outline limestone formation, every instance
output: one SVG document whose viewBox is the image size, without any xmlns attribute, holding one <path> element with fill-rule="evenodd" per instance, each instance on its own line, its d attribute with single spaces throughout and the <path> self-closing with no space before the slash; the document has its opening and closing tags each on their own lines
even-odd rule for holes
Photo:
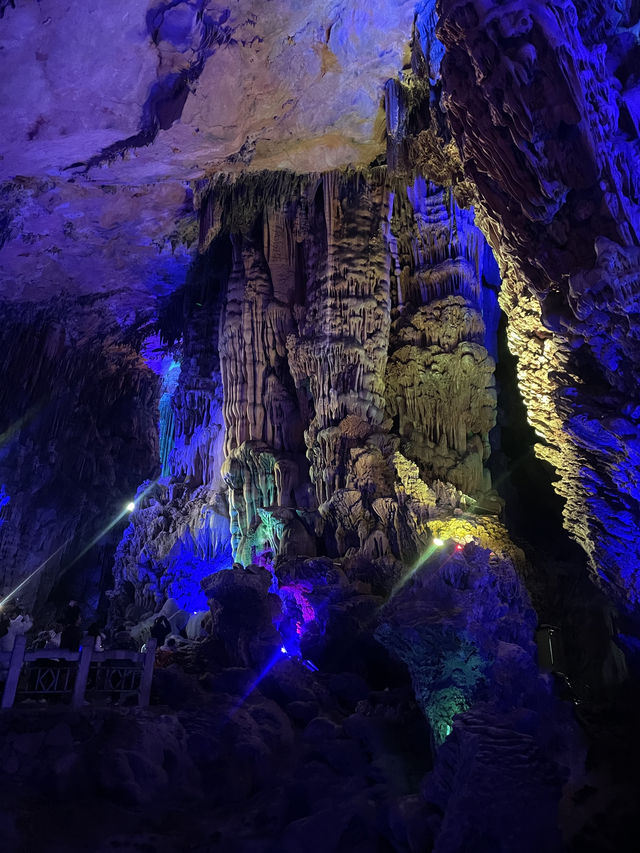
<svg viewBox="0 0 640 853">
<path fill-rule="evenodd" d="M 482 316 L 482 285 L 484 241 L 473 224 L 470 214 L 460 209 L 449 192 L 417 178 L 405 195 L 397 193 L 391 227 L 397 273 L 397 288 L 392 289 L 394 296 L 394 315 L 387 372 L 387 411 L 396 421 L 406 454 L 418 463 L 427 480 L 440 479 L 450 482 L 467 494 L 474 495 L 490 489 L 490 480 L 483 466 L 490 453 L 488 435 L 495 422 L 494 364 L 485 347 L 485 328 Z"/>
<path fill-rule="evenodd" d="M 108 306 L 99 298 L 90 298 L 79 304 L 63 296 L 41 305 L 5 301 L 2 305 L 3 320 L 2 337 L 3 380 L 0 395 L 0 480 L 9 499 L 2 511 L 0 589 L 5 597 L 35 571 L 32 582 L 17 592 L 20 603 L 29 609 L 42 608 L 61 577 L 70 571 L 77 576 L 77 589 L 96 606 L 104 559 L 115 543 L 108 540 L 113 528 L 119 536 L 126 502 L 130 501 L 147 472 L 154 471 L 158 454 L 158 439 L 154 415 L 158 397 L 158 382 L 139 354 L 144 317 L 137 317 L 124 328 L 111 317 Z"/>
<path fill-rule="evenodd" d="M 636 77 L 627 70 L 617 44 L 638 23 L 638 8 L 628 5 L 618 14 L 593 15 L 592 4 L 555 0 L 515 5 L 441 0 L 438 32 L 448 51 L 442 69 L 445 107 L 462 154 L 465 172 L 476 185 L 480 200 L 480 222 L 500 262 L 503 281 L 501 300 L 510 320 L 510 343 L 519 358 L 520 382 L 532 422 L 543 441 L 539 453 L 553 463 L 561 477 L 557 490 L 567 499 L 564 512 L 567 529 L 584 546 L 598 575 L 607 580 L 620 601 L 637 602 L 640 536 L 635 443 L 638 376 L 637 334 L 629 320 L 637 298 L 640 188 L 634 162 L 638 153 L 638 126 L 632 119 Z"/>
<path fill-rule="evenodd" d="M 219 352 L 224 394 L 225 457 L 222 472 L 228 493 L 234 554 L 243 562 L 255 561 L 261 553 L 288 555 L 296 541 L 312 556 L 321 540 L 330 553 L 413 559 L 429 538 L 427 519 L 438 514 L 441 497 L 449 512 L 460 505 L 460 497 L 450 500 L 457 487 L 469 502 L 489 492 L 490 482 L 484 466 L 489 451 L 488 434 L 495 420 L 494 366 L 486 347 L 495 348 L 483 320 L 483 265 L 486 252 L 484 239 L 447 192 L 418 179 L 409 188 L 380 169 L 345 174 L 264 176 L 211 182 L 201 190 L 201 246 L 228 244 L 231 259 L 224 289 L 225 308 L 221 318 Z M 406 458 L 417 462 L 422 488 L 405 489 Z M 319 508 L 311 524 L 295 511 L 312 512 Z M 449 483 L 439 494 L 428 488 L 437 481 Z"/>
</svg>

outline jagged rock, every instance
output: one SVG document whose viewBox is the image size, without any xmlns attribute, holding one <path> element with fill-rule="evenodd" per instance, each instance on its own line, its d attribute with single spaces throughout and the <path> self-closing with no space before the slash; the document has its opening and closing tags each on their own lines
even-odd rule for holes
<svg viewBox="0 0 640 853">
<path fill-rule="evenodd" d="M 44 305 L 3 302 L 3 380 L 0 392 L 0 430 L 3 436 L 0 478 L 10 499 L 3 509 L 0 543 L 4 557 L 0 580 L 0 588 L 5 596 L 34 571 L 33 580 L 20 591 L 21 603 L 30 609 L 43 606 L 62 573 L 75 566 L 77 596 L 95 608 L 95 578 L 102 572 L 101 558 L 109 562 L 115 543 L 99 539 L 118 524 L 139 483 L 155 468 L 158 450 L 155 422 L 158 397 L 157 379 L 138 355 L 145 317 L 131 317 L 121 328 L 99 297 L 88 297 L 83 305 L 63 296 Z"/>
<path fill-rule="evenodd" d="M 544 442 L 536 450 L 554 465 L 560 476 L 557 489 L 566 500 L 564 515 L 567 529 L 586 550 L 594 571 L 607 581 L 620 602 L 637 600 L 638 529 L 639 507 L 635 484 L 636 455 L 633 447 L 620 458 L 620 437 L 634 434 L 637 391 L 638 342 L 628 313 L 637 300 L 640 187 L 636 168 L 639 128 L 627 119 L 635 78 L 623 72 L 617 77 L 621 33 L 638 21 L 638 9 L 629 7 L 618 15 L 600 15 L 594 25 L 594 4 L 580 3 L 580 14 L 572 2 L 548 0 L 508 11 L 498 4 L 441 0 L 439 34 L 448 51 L 442 67 L 444 101 L 468 177 L 476 184 L 479 197 L 479 222 L 496 253 L 504 280 L 500 298 L 510 321 L 509 345 L 519 358 L 519 379 L 531 422 Z M 611 46 L 611 61 L 603 61 Z"/>
<path fill-rule="evenodd" d="M 382 169 L 365 173 L 243 178 L 231 183 L 211 181 L 201 196 L 205 242 L 230 240 L 232 255 L 220 349 L 225 399 L 226 457 L 222 473 L 229 490 L 233 551 L 242 562 L 256 560 L 262 552 L 282 553 L 285 517 L 290 509 L 310 510 L 319 502 L 325 548 L 339 556 L 359 549 L 372 558 L 390 555 L 411 559 L 424 544 L 425 523 L 439 499 L 423 484 L 406 495 L 406 465 L 400 462 L 398 448 L 419 464 L 418 479 L 443 479 L 467 493 L 484 494 L 490 486 L 484 464 L 488 455 L 488 432 L 495 420 L 494 364 L 483 343 L 488 336 L 484 322 L 481 284 L 485 244 L 468 217 L 442 191 L 418 179 L 408 188 L 388 179 Z M 290 525 L 288 536 L 303 537 L 305 550 L 312 544 L 300 527 L 295 535 Z"/>
<path fill-rule="evenodd" d="M 252 566 L 247 569 L 241 567 L 221 571 L 204 579 L 202 585 L 209 601 L 213 619 L 212 632 L 223 643 L 229 663 L 237 665 L 261 667 L 279 651 L 282 641 L 274 626 L 280 611 L 280 600 L 269 592 L 273 579 L 270 572 L 258 566 Z"/>
<path fill-rule="evenodd" d="M 431 827 L 436 839 L 433 849 L 436 853 L 475 852 L 512 849 L 529 853 L 542 849 L 559 852 L 564 849 L 557 823 L 558 804 L 566 774 L 554 760 L 556 756 L 544 751 L 531 729 L 531 721 L 520 727 L 513 718 L 480 708 L 476 711 L 463 714 L 454 722 L 453 731 L 441 748 L 432 775 L 427 782 L 424 793 L 428 809 L 434 813 L 443 812 L 444 816 L 431 818 Z M 506 799 L 514 804 L 508 816 L 498 805 Z M 475 810 L 472 803 L 482 801 L 482 809 Z"/>
<path fill-rule="evenodd" d="M 431 726 L 436 744 L 442 744 L 450 731 L 454 717 L 490 692 L 492 699 L 498 707 L 506 703 L 508 707 L 520 704 L 522 696 L 536 690 L 537 675 L 533 639 L 536 617 L 523 586 L 509 560 L 491 557 L 491 552 L 471 544 L 436 551 L 398 587 L 382 610 L 376 636 L 392 652 L 405 661 L 411 673 L 415 690 Z M 509 676 L 505 678 L 502 671 L 505 666 Z"/>
<path fill-rule="evenodd" d="M 420 466 L 422 476 L 429 480 L 444 479 L 471 495 L 485 491 L 491 486 L 484 464 L 489 454 L 488 433 L 495 423 L 494 364 L 485 347 L 482 284 L 485 251 L 483 241 L 469 213 L 460 209 L 447 191 L 419 178 L 403 194 L 397 193 L 390 230 L 398 277 L 397 288 L 392 288 L 393 322 L 391 329 L 386 381 L 387 412 L 403 440 L 403 452 Z"/>
</svg>

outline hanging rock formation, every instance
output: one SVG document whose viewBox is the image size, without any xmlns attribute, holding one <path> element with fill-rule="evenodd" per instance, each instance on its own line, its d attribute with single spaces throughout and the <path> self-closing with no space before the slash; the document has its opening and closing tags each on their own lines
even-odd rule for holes
<svg viewBox="0 0 640 853">
<path fill-rule="evenodd" d="M 450 192 L 417 178 L 406 194 L 397 193 L 390 231 L 397 267 L 397 287 L 393 289 L 394 317 L 387 382 L 392 390 L 387 396 L 389 416 L 397 419 L 397 430 L 404 440 L 404 452 L 418 464 L 426 480 L 440 479 L 453 484 L 466 494 L 473 495 L 490 489 L 490 480 L 483 466 L 490 453 L 488 435 L 495 422 L 494 364 L 485 347 L 482 282 L 485 242 L 474 225 L 472 215 L 458 207 Z"/>
<path fill-rule="evenodd" d="M 234 182 L 215 181 L 201 190 L 201 246 L 227 241 L 232 259 L 226 287 L 219 351 L 224 390 L 225 454 L 223 476 L 228 489 L 234 554 L 245 563 L 268 551 L 274 556 L 288 554 L 303 541 L 309 557 L 320 544 L 337 556 L 362 552 L 373 558 L 413 559 L 429 538 L 427 520 L 444 512 L 488 496 L 490 481 L 482 466 L 488 455 L 488 433 L 495 421 L 494 365 L 485 345 L 492 347 L 483 320 L 482 268 L 487 245 L 467 214 L 460 210 L 447 192 L 419 179 L 409 186 L 401 179 L 390 179 L 383 168 L 364 172 L 301 176 L 250 175 Z"/>
<path fill-rule="evenodd" d="M 216 262 L 208 265 L 203 259 L 192 270 L 183 292 L 171 296 L 161 312 L 160 324 L 166 341 L 157 336 L 146 344 L 165 354 L 169 348 L 179 360 L 179 375 L 166 406 L 170 409 L 173 440 L 168 453 L 168 475 L 142 485 L 130 523 L 117 550 L 114 569 L 115 589 L 110 595 L 123 616 L 135 621 L 154 612 L 158 603 L 168 596 L 190 611 L 205 604 L 200 582 L 214 567 L 227 568 L 231 565 L 229 513 L 221 472 L 224 456 L 225 433 L 222 412 L 223 400 L 218 341 L 218 331 L 222 307 L 222 289 L 228 270 L 228 256 L 214 246 L 210 251 Z"/>
</svg>

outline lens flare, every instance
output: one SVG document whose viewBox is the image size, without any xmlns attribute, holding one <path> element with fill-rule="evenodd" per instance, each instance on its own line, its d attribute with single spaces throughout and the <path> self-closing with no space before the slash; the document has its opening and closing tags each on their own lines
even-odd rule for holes
<svg viewBox="0 0 640 853">
<path fill-rule="evenodd" d="M 13 597 L 17 595 L 22 588 L 34 577 L 42 571 L 50 561 L 66 547 L 71 541 L 74 536 L 69 536 L 54 552 L 33 571 L 25 578 L 11 591 L 0 601 L 0 608 L 1 608 L 10 601 Z"/>
<path fill-rule="evenodd" d="M 94 537 L 86 546 L 82 548 L 69 564 L 64 567 L 60 572 L 63 574 L 76 563 L 107 533 L 131 511 L 129 507 L 135 508 L 135 503 L 130 502 L 124 510 L 122 511 L 101 530 Z M 73 533 L 42 563 L 24 579 L 0 601 L 0 608 L 12 599 L 22 589 L 26 586 L 29 581 L 41 572 L 52 559 L 67 547 L 74 537 Z M 150 482 L 148 486 L 136 497 L 138 501 L 145 497 L 149 492 L 157 483 L 157 479 Z"/>
</svg>

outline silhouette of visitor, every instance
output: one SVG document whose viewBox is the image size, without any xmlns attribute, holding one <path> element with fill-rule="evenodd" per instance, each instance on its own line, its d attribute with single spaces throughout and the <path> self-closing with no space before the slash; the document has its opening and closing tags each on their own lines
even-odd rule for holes
<svg viewBox="0 0 640 853">
<path fill-rule="evenodd" d="M 102 630 L 100 624 L 97 622 L 93 622 L 87 630 L 87 636 L 94 638 L 94 651 L 104 651 L 104 647 L 103 644 L 105 639 L 105 635 Z"/>
<path fill-rule="evenodd" d="M 83 633 L 81 628 L 76 623 L 71 625 L 66 625 L 61 632 L 60 643 L 60 648 L 75 652 L 79 651 Z"/>
<path fill-rule="evenodd" d="M 63 614 L 62 623 L 64 627 L 71 626 L 77 626 L 81 617 L 81 612 L 80 607 L 75 600 L 70 600 Z"/>
<path fill-rule="evenodd" d="M 152 627 L 150 633 L 151 638 L 157 639 L 157 646 L 160 647 L 164 644 L 166 638 L 171 632 L 171 625 L 168 619 L 164 615 L 160 615 L 155 619 Z"/>
</svg>

